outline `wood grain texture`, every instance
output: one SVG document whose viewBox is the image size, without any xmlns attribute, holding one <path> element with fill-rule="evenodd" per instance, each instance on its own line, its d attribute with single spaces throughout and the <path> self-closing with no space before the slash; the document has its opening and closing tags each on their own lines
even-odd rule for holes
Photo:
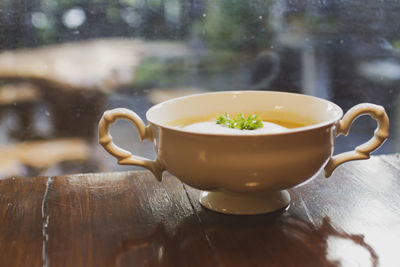
<svg viewBox="0 0 400 267">
<path fill-rule="evenodd" d="M 24 178 L 18 179 L 12 178 L 5 180 L 0 180 L 0 266 L 42 266 L 42 261 L 43 233 L 42 202 L 46 189 L 46 184 L 47 178 L 43 178 L 28 179 Z"/>
<path fill-rule="evenodd" d="M 336 242 L 343 245 L 331 245 L 335 249 L 332 254 L 346 255 L 341 261 L 348 263 L 354 262 L 357 257 L 360 266 L 372 266 L 364 259 L 369 257 L 372 262 L 380 266 L 398 266 L 398 258 L 400 230 L 400 159 L 395 155 L 372 157 L 367 161 L 355 161 L 338 168 L 334 176 L 328 179 L 317 179 L 305 187 L 300 187 L 293 192 L 302 200 L 303 207 L 317 225 L 325 218 L 329 218 L 336 229 L 356 235 L 371 247 L 370 253 L 365 254 L 361 251 L 351 250 L 343 241 Z"/>
<path fill-rule="evenodd" d="M 214 258 L 181 183 L 172 176 L 166 177 L 161 184 L 148 172 L 119 173 L 88 175 L 79 175 L 54 178 L 47 199 L 47 215 L 49 219 L 47 231 L 48 239 L 46 257 L 50 266 L 216 266 Z"/>
<path fill-rule="evenodd" d="M 310 182 L 297 188 L 290 190 L 292 201 L 287 210 L 272 214 L 252 216 L 232 216 L 219 214 L 209 211 L 198 204 L 199 191 L 187 187 L 190 198 L 203 226 L 206 234 L 221 266 L 291 266 L 397 266 L 400 231 L 400 161 L 396 155 L 373 157 L 368 161 L 359 161 L 348 163 L 338 168 L 332 177 L 327 179 L 320 175 Z"/>
<path fill-rule="evenodd" d="M 161 184 L 148 171 L 78 175 L 0 180 L 0 266 L 385 266 L 399 266 L 398 252 L 400 232 L 400 158 L 396 155 L 383 155 L 369 160 L 347 163 L 337 169 L 331 178 L 318 177 L 306 184 L 291 190 L 292 202 L 288 208 L 271 214 L 250 216 L 240 216 L 219 214 L 203 208 L 198 201 L 199 191 L 184 185 L 172 175 L 165 173 Z"/>
</svg>

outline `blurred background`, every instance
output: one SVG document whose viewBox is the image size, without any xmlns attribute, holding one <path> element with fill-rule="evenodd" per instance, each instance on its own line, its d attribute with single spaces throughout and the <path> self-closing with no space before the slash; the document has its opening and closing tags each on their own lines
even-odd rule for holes
<svg viewBox="0 0 400 267">
<path fill-rule="evenodd" d="M 97 124 L 104 110 L 118 107 L 131 108 L 144 119 L 146 110 L 154 104 L 177 96 L 210 91 L 237 90 L 269 90 L 294 92 L 317 96 L 336 102 L 345 112 L 354 105 L 363 102 L 370 102 L 382 105 L 386 108 L 391 124 L 389 140 L 376 153 L 395 153 L 400 151 L 399 115 L 400 63 L 399 2 L 366 0 L 349 1 L 233 0 L 19 0 L 0 0 L 0 178 L 19 176 L 56 175 L 83 172 L 100 172 L 135 169 L 130 166 L 121 166 L 98 145 Z M 111 131 L 116 143 L 133 152 L 146 157 L 155 158 L 155 150 L 148 142 L 139 143 L 134 126 L 124 121 L 117 121 Z M 364 116 L 356 121 L 349 137 L 338 137 L 335 153 L 349 150 L 370 138 L 376 125 L 376 121 Z"/>
</svg>

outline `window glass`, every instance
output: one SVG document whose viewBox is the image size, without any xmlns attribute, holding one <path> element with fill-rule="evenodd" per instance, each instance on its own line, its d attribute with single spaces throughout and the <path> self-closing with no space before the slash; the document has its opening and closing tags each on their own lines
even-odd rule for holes
<svg viewBox="0 0 400 267">
<path fill-rule="evenodd" d="M 376 153 L 394 153 L 399 151 L 399 126 L 400 50 L 399 19 L 400 3 L 396 1 L 386 2 L 368 0 L 360 1 L 222 0 L 2 0 L 0 4 L 0 178 L 15 176 L 55 175 L 72 173 L 126 170 L 134 167 L 118 166 L 115 159 L 107 154 L 98 143 L 97 124 L 104 110 L 118 107 L 131 108 L 144 119 L 146 110 L 155 104 L 174 97 L 202 92 L 232 90 L 268 90 L 294 92 L 318 96 L 335 102 L 345 111 L 356 104 L 366 102 L 384 105 L 391 121 L 390 138 Z M 117 121 L 110 130 L 116 143 L 137 154 L 153 158 L 156 154 L 151 143 L 139 141 L 134 126 L 124 121 Z M 365 116 L 356 120 L 349 136 L 338 138 L 335 153 L 346 151 L 369 139 L 376 125 L 375 121 Z"/>
</svg>

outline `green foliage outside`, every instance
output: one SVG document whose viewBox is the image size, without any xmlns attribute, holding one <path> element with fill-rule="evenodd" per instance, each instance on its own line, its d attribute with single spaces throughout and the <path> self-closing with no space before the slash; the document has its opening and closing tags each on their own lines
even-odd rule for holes
<svg viewBox="0 0 400 267">
<path fill-rule="evenodd" d="M 207 10 L 204 19 L 201 23 L 194 26 L 194 30 L 203 35 L 208 47 L 215 49 L 225 49 L 238 51 L 251 49 L 254 50 L 263 49 L 272 42 L 273 31 L 269 23 L 269 11 L 272 1 L 267 0 L 261 1 L 224 0 L 217 1 L 207 0 Z"/>
</svg>

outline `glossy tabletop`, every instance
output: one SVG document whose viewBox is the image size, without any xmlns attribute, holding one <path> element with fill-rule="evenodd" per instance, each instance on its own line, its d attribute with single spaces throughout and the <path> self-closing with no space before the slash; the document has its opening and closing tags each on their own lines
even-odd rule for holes
<svg viewBox="0 0 400 267">
<path fill-rule="evenodd" d="M 13 178 L 0 181 L 0 266 L 399 266 L 400 212 L 400 159 L 398 155 L 373 156 L 370 160 L 347 163 L 337 169 L 329 180 L 320 175 L 305 185 L 290 190 L 292 201 L 288 208 L 271 214 L 246 216 L 223 215 L 203 208 L 198 201 L 199 191 L 186 186 L 170 174 L 164 173 L 162 183 L 158 182 L 148 171 L 136 171 L 116 173 L 86 174 L 53 177 Z"/>
</svg>

